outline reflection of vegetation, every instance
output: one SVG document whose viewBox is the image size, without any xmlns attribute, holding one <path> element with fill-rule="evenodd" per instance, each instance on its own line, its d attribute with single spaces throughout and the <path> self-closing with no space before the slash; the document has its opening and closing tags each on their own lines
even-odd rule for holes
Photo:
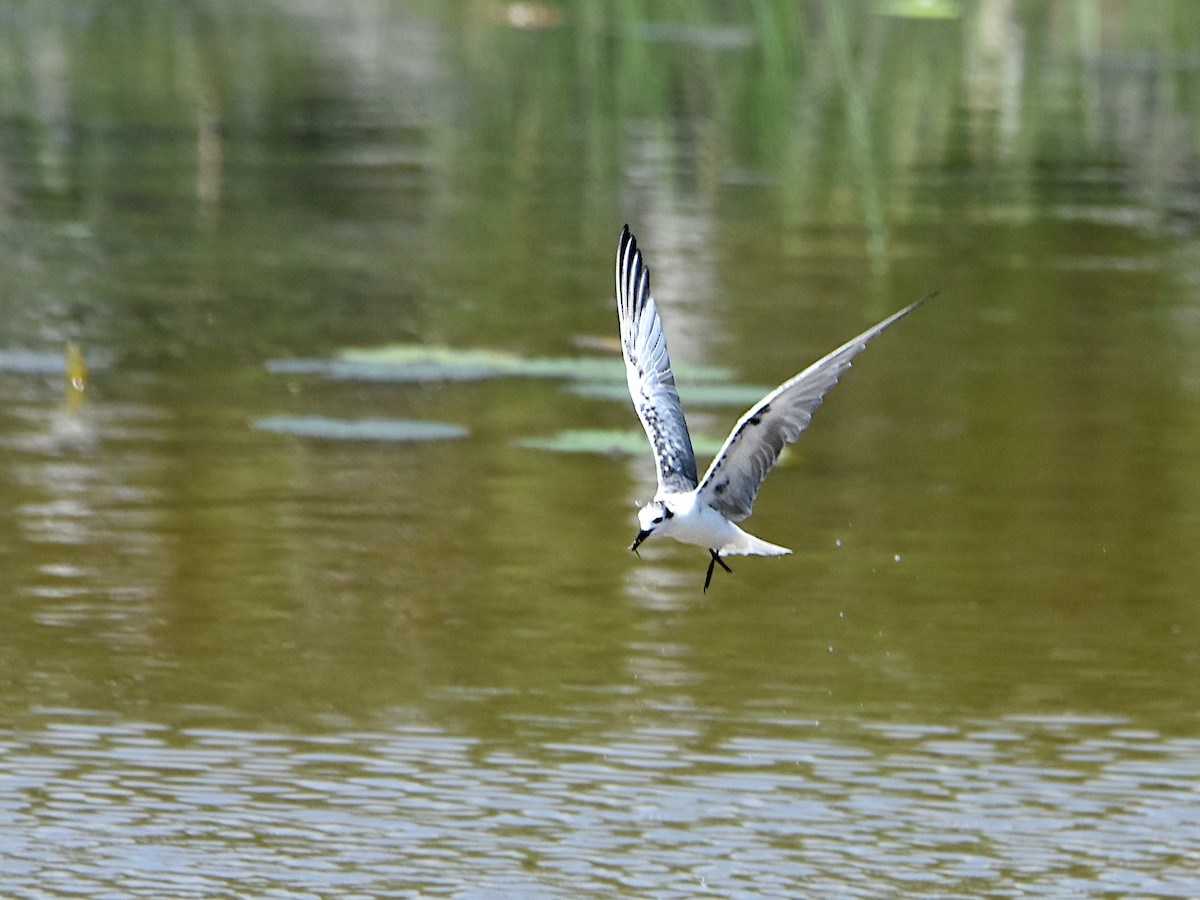
<svg viewBox="0 0 1200 900">
<path fill-rule="evenodd" d="M 297 12 L 263 4 L 129 2 L 79 7 L 28 1 L 8 4 L 0 49 L 0 223 L 11 244 L 34 239 L 3 222 L 33 210 L 62 226 L 40 237 L 37 253 L 61 258 L 0 275 L 0 314 L 21 326 L 40 303 L 53 307 L 61 337 L 75 336 L 96 309 L 117 309 L 122 349 L 160 359 L 186 357 L 197 342 L 212 356 L 238 351 L 229 335 L 255 335 L 245 358 L 309 342 L 318 333 L 344 343 L 385 322 L 400 336 L 431 328 L 439 338 L 463 340 L 471 326 L 501 338 L 568 332 L 578 309 L 565 302 L 529 311 L 531 297 L 591 297 L 597 289 L 592 269 L 622 217 L 680 208 L 728 221 L 746 216 L 796 254 L 830 252 L 814 232 L 885 270 L 908 249 L 893 238 L 898 225 L 977 216 L 979 204 L 1025 220 L 1056 171 L 1079 187 L 1079 172 L 1149 206 L 1154 224 L 1195 216 L 1173 184 L 1192 167 L 1200 110 L 1193 60 L 1200 44 L 1200 4 L 1013 4 L 996 0 L 827 3 L 762 0 L 752 4 L 564 1 L 533 30 L 498 12 L 502 4 L 352 4 Z M 486 304 L 418 311 L 394 301 L 424 277 L 444 296 L 463 290 L 465 277 L 500 264 Z M 545 260 L 540 249 L 548 232 L 582 237 L 576 258 Z"/>
<path fill-rule="evenodd" d="M 140 127 L 146 135 L 173 128 L 192 165 L 163 167 L 181 199 L 230 202 L 221 181 L 283 137 L 295 153 L 307 143 L 368 154 L 371 149 L 344 143 L 365 105 L 382 126 L 410 127 L 416 110 L 395 104 L 413 99 L 411 79 L 438 86 L 450 61 L 431 53 L 393 71 L 371 70 L 417 27 L 440 34 L 446 51 L 460 55 L 470 74 L 463 105 L 442 108 L 476 124 L 481 133 L 469 141 L 431 134 L 434 146 L 453 155 L 429 160 L 442 167 L 482 146 L 490 161 L 475 177 L 491 180 L 500 166 L 520 176 L 493 182 L 502 191 L 532 187 L 554 159 L 578 164 L 575 152 L 560 157 L 564 140 L 583 149 L 585 179 L 623 169 L 631 156 L 622 145 L 647 133 L 629 123 L 671 121 L 700 185 L 713 189 L 728 179 L 781 178 L 784 191 L 799 177 L 807 186 L 811 222 L 847 189 L 857 194 L 867 173 L 856 147 L 866 141 L 883 176 L 907 165 L 1009 157 L 1014 147 L 1096 149 L 1096 102 L 1129 116 L 1196 116 L 1196 93 L 1187 89 L 1188 60 L 1200 42 L 1200 11 L 1191 3 L 1129 3 L 1098 11 L 1094 3 L 1012 5 L 986 0 L 966 4 L 907 2 L 807 3 L 766 0 L 741 8 L 712 0 L 669 4 L 637 0 L 565 3 L 561 26 L 535 32 L 504 27 L 499 16 L 474 16 L 469 5 L 413 3 L 402 11 L 360 4 L 351 23 L 340 11 L 318 22 L 330 43 L 340 40 L 364 55 L 337 61 L 343 71 L 322 71 L 331 57 L 321 35 L 304 22 L 259 5 L 129 3 L 78 10 L 30 1 L 9 5 L 0 70 L 0 113 L 20 125 L 45 189 L 69 198 L 83 176 L 110 175 L 111 201 L 154 186 L 116 182 L 121 160 L 81 126 Z M 1140 164 L 1138 135 L 1162 129 L 1111 128 L 1107 138 L 1129 163 Z M 1140 82 L 1166 103 L 1143 109 L 1133 88 Z M 236 146 L 229 157 L 211 143 L 216 133 Z M 962 132 L 950 123 L 963 107 L 972 112 Z M 1107 99 L 1097 92 L 1110 88 L 1128 96 Z M 168 149 L 158 141 L 141 149 L 162 154 Z M 421 111 L 438 113 L 436 94 Z M 1081 68 L 1047 69 L 1066 60 Z"/>
<path fill-rule="evenodd" d="M 565 19 L 572 26 L 530 42 L 529 36 L 496 29 L 475 31 L 463 51 L 479 78 L 470 111 L 486 134 L 491 164 L 514 167 L 512 186 L 570 188 L 558 165 L 575 165 L 580 156 L 560 153 L 562 142 L 574 143 L 573 120 L 587 123 L 580 148 L 586 178 L 622 177 L 637 155 L 634 145 L 664 134 L 655 122 L 673 122 L 674 154 L 664 161 L 663 178 L 695 177 L 694 186 L 710 192 L 732 182 L 777 184 L 780 216 L 793 223 L 862 222 L 869 240 L 878 245 L 886 223 L 912 204 L 913 183 L 899 172 L 942 165 L 1001 163 L 1036 180 L 1047 162 L 1072 165 L 1093 162 L 1097 151 L 1141 169 L 1180 163 L 1187 143 L 1167 151 L 1172 160 L 1144 158 L 1140 136 L 1160 130 L 1172 119 L 1196 120 L 1196 94 L 1171 85 L 1187 78 L 1186 60 L 1200 42 L 1200 14 L 1194 4 L 1105 6 L 1103 39 L 1098 39 L 1094 3 L 1049 4 L 967 3 L 955 17 L 956 4 L 935 4 L 941 18 L 924 20 L 913 15 L 922 4 L 760 2 L 739 15 L 720 3 L 579 3 Z M 1097 147 L 1093 103 L 1100 101 L 1136 127 L 1109 129 L 1106 148 Z M 1134 97 L 1145 88 L 1167 102 L 1139 108 Z M 1135 61 L 1146 77 L 1111 77 Z M 479 176 L 492 179 L 496 171 L 488 165 Z"/>
</svg>

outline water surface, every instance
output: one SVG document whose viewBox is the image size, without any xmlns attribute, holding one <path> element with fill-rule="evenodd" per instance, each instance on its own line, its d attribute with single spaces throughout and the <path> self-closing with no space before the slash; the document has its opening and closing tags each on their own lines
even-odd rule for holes
<svg viewBox="0 0 1200 900">
<path fill-rule="evenodd" d="M 1200 893 L 1200 746 L 1200 443 L 1197 12 L 1191 4 L 940 4 L 947 18 L 917 18 L 905 4 L 763 4 L 744 14 L 721 6 L 432 4 L 193 5 L 8 3 L 0 68 L 0 746 L 0 880 L 11 897 L 971 896 L 1190 897 Z M 648 256 L 674 359 L 738 385 L 774 385 L 884 315 L 937 287 L 939 296 L 878 340 L 857 362 L 765 485 L 749 530 L 796 551 L 784 559 L 734 560 L 703 595 L 704 553 L 652 539 L 633 557 L 634 503 L 654 493 L 649 456 L 546 450 L 559 431 L 637 429 L 628 404 L 569 375 L 369 381 L 278 365 L 400 343 L 493 352 L 511 360 L 612 358 L 612 253 L 627 221 Z M 691 427 L 720 440 L 742 407 L 697 399 Z M 80 344 L 90 369 L 84 391 L 66 386 L 66 342 Z M 446 440 L 408 441 L 396 423 L 439 423 Z"/>
</svg>

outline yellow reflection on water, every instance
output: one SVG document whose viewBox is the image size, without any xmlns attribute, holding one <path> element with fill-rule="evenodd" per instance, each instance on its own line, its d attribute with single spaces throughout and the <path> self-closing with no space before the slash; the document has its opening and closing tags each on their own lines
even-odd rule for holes
<svg viewBox="0 0 1200 900">
<path fill-rule="evenodd" d="M 65 396 L 68 415 L 73 417 L 77 415 L 82 406 L 87 385 L 88 375 L 81 348 L 77 343 L 72 341 L 67 343 L 65 358 Z"/>
</svg>

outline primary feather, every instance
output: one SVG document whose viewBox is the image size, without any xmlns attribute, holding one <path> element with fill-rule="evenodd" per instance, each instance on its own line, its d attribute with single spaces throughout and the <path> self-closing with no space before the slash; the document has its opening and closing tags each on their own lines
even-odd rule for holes
<svg viewBox="0 0 1200 900">
<path fill-rule="evenodd" d="M 696 461 L 682 406 L 673 377 L 661 320 L 650 292 L 649 273 L 627 224 L 622 233 L 616 261 L 616 290 L 621 339 L 629 390 L 637 412 L 654 452 L 660 493 L 690 491 L 698 484 Z"/>
<path fill-rule="evenodd" d="M 715 508 L 731 521 L 740 521 L 750 516 L 754 500 L 763 481 L 777 460 L 784 446 L 795 441 L 805 429 L 824 397 L 869 342 L 892 324 L 921 305 L 931 294 L 916 301 L 844 344 L 778 387 L 742 416 L 709 467 L 699 487 L 699 500 Z"/>
</svg>

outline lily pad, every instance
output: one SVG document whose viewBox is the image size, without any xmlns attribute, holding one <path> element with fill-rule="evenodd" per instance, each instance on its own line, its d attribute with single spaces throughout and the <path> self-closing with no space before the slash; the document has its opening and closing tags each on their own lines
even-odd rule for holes
<svg viewBox="0 0 1200 900">
<path fill-rule="evenodd" d="M 387 364 L 319 358 L 293 358 L 267 361 L 266 369 L 273 374 L 315 376 L 337 381 L 361 381 L 415 383 L 451 381 L 472 381 L 498 377 L 508 373 L 491 366 L 469 366 L 463 365 L 451 368 L 437 365 L 424 365 L 416 364 L 400 366 Z"/>
<path fill-rule="evenodd" d="M 524 439 L 518 442 L 521 447 L 564 453 L 588 453 L 612 456 L 649 455 L 650 448 L 644 433 L 640 430 L 568 429 L 549 435 Z M 693 448 L 698 455 L 714 456 L 724 442 L 706 435 L 693 435 Z"/>
<path fill-rule="evenodd" d="M 752 385 L 701 383 L 678 388 L 685 407 L 733 407 L 748 409 L 768 394 L 771 389 Z M 628 388 L 622 379 L 619 383 L 584 381 L 569 384 L 566 390 L 585 398 L 629 402 Z"/>
<path fill-rule="evenodd" d="M 67 370 L 68 362 L 64 352 L 50 352 L 36 351 L 20 348 L 0 349 L 0 373 L 61 376 Z M 88 368 L 101 369 L 106 367 L 108 361 L 103 354 L 88 354 Z"/>
<path fill-rule="evenodd" d="M 528 377 L 570 379 L 584 381 L 609 381 L 623 384 L 625 379 L 624 367 L 619 357 L 523 357 L 512 353 L 482 349 L 456 349 L 438 346 L 406 344 L 369 348 L 347 348 L 331 358 L 300 358 L 271 360 L 266 364 L 268 371 L 279 374 L 319 376 L 335 380 L 360 380 L 402 382 L 462 381 L 504 377 Z M 710 366 L 693 366 L 685 363 L 675 367 L 677 375 L 692 381 L 705 382 L 728 380 L 732 375 L 728 369 Z"/>
<path fill-rule="evenodd" d="M 329 440 L 402 442 L 464 438 L 469 432 L 465 427 L 442 422 L 400 419 L 374 419 L 340 420 L 317 416 L 281 416 L 257 418 L 252 425 L 258 430 L 294 436 Z"/>
<path fill-rule="evenodd" d="M 17 349 L 0 350 L 0 372 L 8 372 L 24 374 L 61 374 L 64 370 L 64 356 L 60 353 L 48 353 Z"/>
</svg>

